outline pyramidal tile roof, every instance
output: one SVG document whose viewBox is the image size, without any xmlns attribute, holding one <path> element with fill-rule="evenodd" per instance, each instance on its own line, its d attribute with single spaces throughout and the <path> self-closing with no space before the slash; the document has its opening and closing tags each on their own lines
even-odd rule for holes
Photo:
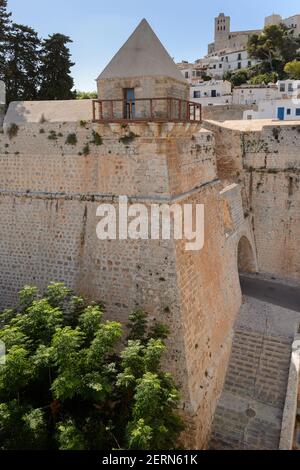
<svg viewBox="0 0 300 470">
<path fill-rule="evenodd" d="M 152 29 L 147 21 L 143 19 L 136 29 L 99 76 L 98 80 L 102 79 L 147 76 L 166 76 L 181 81 L 186 82 L 180 71 Z"/>
</svg>

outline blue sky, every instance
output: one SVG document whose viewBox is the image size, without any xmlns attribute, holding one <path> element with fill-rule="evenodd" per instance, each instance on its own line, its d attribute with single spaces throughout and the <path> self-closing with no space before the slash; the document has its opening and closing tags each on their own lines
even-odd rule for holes
<svg viewBox="0 0 300 470">
<path fill-rule="evenodd" d="M 220 11 L 231 16 L 232 30 L 255 29 L 262 27 L 264 17 L 275 12 L 287 17 L 300 12 L 300 5 L 299 0 L 252 0 L 246 3 L 241 0 L 210 0 L 206 1 L 194 0 L 40 0 L 8 0 L 8 6 L 13 15 L 14 21 L 34 27 L 42 38 L 52 33 L 59 32 L 70 36 L 73 40 L 71 47 L 73 60 L 76 64 L 72 70 L 76 88 L 82 90 L 92 90 L 96 89 L 94 80 L 131 33 L 141 19 L 145 17 L 151 25 L 172 57 L 177 61 L 184 59 L 192 61 L 204 55 L 207 49 L 207 44 L 213 40 L 213 19 Z"/>
</svg>

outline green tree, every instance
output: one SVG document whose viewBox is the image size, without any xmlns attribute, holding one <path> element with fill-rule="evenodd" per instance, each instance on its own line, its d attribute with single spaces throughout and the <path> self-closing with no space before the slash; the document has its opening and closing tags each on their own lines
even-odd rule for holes
<svg viewBox="0 0 300 470">
<path fill-rule="evenodd" d="M 239 86 L 243 84 L 247 83 L 248 79 L 248 70 L 246 69 L 242 69 L 233 73 L 231 72 L 227 72 L 224 76 L 224 80 L 227 80 L 231 82 L 233 86 Z"/>
<path fill-rule="evenodd" d="M 36 32 L 31 28 L 26 26 L 13 23 L 9 35 L 9 39 L 7 45 L 7 54 L 6 63 L 4 71 L 4 80 L 6 85 L 7 97 L 7 102 L 14 100 L 29 100 L 36 99 L 38 93 L 39 81 L 39 61 L 40 57 L 39 53 L 40 41 Z"/>
<path fill-rule="evenodd" d="M 294 37 L 290 29 L 281 24 L 282 25 L 269 25 L 265 27 L 261 34 L 255 34 L 250 36 L 247 47 L 249 55 L 253 58 L 260 60 L 268 65 L 268 71 L 275 71 L 282 73 L 284 64 L 289 61 L 294 59 L 300 46 L 300 38 Z"/>
<path fill-rule="evenodd" d="M 286 64 L 284 68 L 284 71 L 291 79 L 300 80 L 300 61 L 291 61 Z"/>
<path fill-rule="evenodd" d="M 278 76 L 276 72 L 271 72 L 273 73 L 269 73 L 259 74 L 254 76 L 250 78 L 249 82 L 252 84 L 256 85 L 263 84 L 276 83 L 278 79 Z"/>
<path fill-rule="evenodd" d="M 123 329 L 118 322 L 103 320 L 103 308 L 98 304 L 88 305 L 84 298 L 75 296 L 64 284 L 54 283 L 49 286 L 41 296 L 36 288 L 27 286 L 20 293 L 20 300 L 18 308 L 0 313 L 0 340 L 5 343 L 7 352 L 5 365 L 0 366 L 0 450 L 25 449 L 96 450 L 117 448 L 132 449 L 171 449 L 175 447 L 183 424 L 177 413 L 179 394 L 171 376 L 161 369 L 161 358 L 165 351 L 164 339 L 168 332 L 165 326 L 159 324 L 149 325 L 147 315 L 141 310 L 135 311 L 129 318 L 129 335 L 122 349 Z"/>
<path fill-rule="evenodd" d="M 90 99 L 97 99 L 98 97 L 98 95 L 96 91 L 89 92 L 79 91 L 77 89 L 76 94 L 76 98 L 77 100 Z"/>
<path fill-rule="evenodd" d="M 7 0 L 0 0 L 0 80 L 4 80 L 4 76 L 6 64 L 7 56 L 7 45 L 9 37 L 11 25 L 11 13 L 7 12 Z"/>
<path fill-rule="evenodd" d="M 50 36 L 43 41 L 42 48 L 41 61 L 42 63 L 40 72 L 41 76 L 41 82 L 39 98 L 45 100 L 65 100 L 74 98 L 75 94 L 72 90 L 74 85 L 74 81 L 70 74 L 71 68 L 74 64 L 71 60 L 70 49 L 66 46 L 73 41 L 67 36 L 58 33 Z"/>
</svg>

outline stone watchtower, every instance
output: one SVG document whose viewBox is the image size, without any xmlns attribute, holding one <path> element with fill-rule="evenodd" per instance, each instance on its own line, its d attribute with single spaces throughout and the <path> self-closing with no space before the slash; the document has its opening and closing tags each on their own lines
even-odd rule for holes
<svg viewBox="0 0 300 470">
<path fill-rule="evenodd" d="M 183 209 L 185 203 L 195 208 L 197 204 L 205 206 L 205 246 L 194 251 L 187 251 L 185 240 L 175 239 L 149 239 L 101 241 L 85 261 L 86 282 L 92 295 L 104 299 L 109 314 L 125 322 L 130 311 L 138 306 L 146 310 L 151 317 L 168 324 L 171 332 L 168 347 L 167 368 L 174 373 L 182 394 L 184 412 L 190 425 L 187 446 L 191 448 L 205 446 L 208 439 L 214 410 L 221 390 L 231 347 L 231 332 L 234 319 L 240 305 L 239 283 L 235 261 L 235 248 L 225 241 L 226 233 L 223 220 L 224 202 L 220 196 L 221 187 L 217 177 L 213 135 L 201 127 L 201 106 L 188 101 L 189 86 L 147 22 L 144 19 L 97 79 L 99 99 L 93 101 L 93 120 L 95 129 L 103 138 L 101 153 L 103 157 L 98 167 L 102 172 L 103 180 L 99 181 L 99 192 L 111 194 L 113 204 L 118 195 L 127 195 L 129 204 L 140 203 L 150 208 L 153 204 L 162 203 L 170 207 L 176 203 Z M 226 255 L 232 264 L 232 269 L 225 266 Z M 228 19 L 223 26 L 228 29 Z"/>
<path fill-rule="evenodd" d="M 97 79 L 98 93 L 99 100 L 114 100 L 114 119 L 141 118 L 146 117 L 151 118 L 151 111 L 158 118 L 169 120 L 168 114 L 170 103 L 165 99 L 174 98 L 185 100 L 189 100 L 189 85 L 145 19 L 140 24 Z M 103 111 L 108 116 L 111 110 L 110 103 L 104 107 Z M 155 98 L 155 102 L 145 101 L 149 98 Z M 175 99 L 170 105 L 175 105 Z M 178 101 L 176 109 L 178 110 Z"/>
</svg>

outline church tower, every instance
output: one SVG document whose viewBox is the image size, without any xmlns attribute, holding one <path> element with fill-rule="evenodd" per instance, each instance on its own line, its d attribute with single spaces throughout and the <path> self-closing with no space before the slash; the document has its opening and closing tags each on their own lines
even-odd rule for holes
<svg viewBox="0 0 300 470">
<path fill-rule="evenodd" d="M 222 49 L 226 47 L 230 32 L 230 16 L 225 16 L 224 13 L 220 13 L 215 19 L 215 50 L 217 51 Z"/>
</svg>

